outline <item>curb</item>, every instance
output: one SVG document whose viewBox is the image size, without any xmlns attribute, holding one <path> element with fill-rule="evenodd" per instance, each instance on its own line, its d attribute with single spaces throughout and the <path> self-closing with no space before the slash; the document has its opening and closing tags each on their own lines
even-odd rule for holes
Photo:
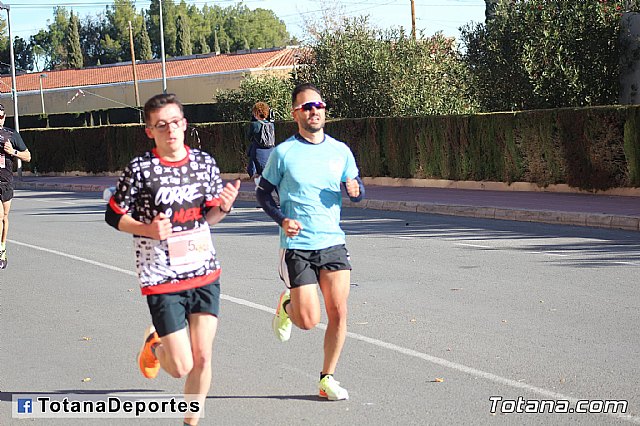
<svg viewBox="0 0 640 426">
<path fill-rule="evenodd" d="M 556 224 L 634 231 L 640 231 L 640 218 L 636 217 L 592 213 L 513 209 L 505 208 L 458 205 L 447 205 L 431 203 L 408 201 L 398 201 L 364 200 L 359 203 L 354 203 L 347 199 L 343 199 L 343 206 L 348 207 L 393 211 L 402 211 L 453 216 L 471 217 L 475 218 Z"/>
<path fill-rule="evenodd" d="M 411 201 L 397 201 L 366 199 L 358 203 L 353 202 L 346 198 L 342 200 L 345 207 L 378 210 L 421 213 L 489 219 L 531 222 L 622 230 L 633 231 L 640 231 L 640 218 L 636 217 L 590 213 L 516 209 L 459 205 L 449 205 Z M 71 184 L 53 184 L 16 181 L 14 185 L 15 189 L 67 191 L 82 192 L 102 192 L 111 185 Z M 240 191 L 237 199 L 243 201 L 255 201 L 254 191 Z"/>
</svg>

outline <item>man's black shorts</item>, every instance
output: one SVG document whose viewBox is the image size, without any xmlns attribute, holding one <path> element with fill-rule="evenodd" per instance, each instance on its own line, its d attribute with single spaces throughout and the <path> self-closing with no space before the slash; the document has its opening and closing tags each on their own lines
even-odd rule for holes
<svg viewBox="0 0 640 426">
<path fill-rule="evenodd" d="M 9 201 L 13 198 L 14 194 L 13 185 L 10 183 L 6 183 L 2 182 L 4 183 L 0 183 L 0 202 L 5 202 Z"/>
<path fill-rule="evenodd" d="M 315 250 L 281 249 L 280 275 L 287 287 L 292 288 L 299 287 L 305 285 L 318 283 L 319 279 L 320 270 L 338 271 L 339 270 L 351 270 L 350 257 L 345 245 L 344 244 L 329 247 L 324 249 Z"/>
<path fill-rule="evenodd" d="M 152 318 L 152 322 L 159 336 L 162 337 L 187 327 L 188 315 L 195 313 L 209 313 L 217 317 L 219 313 L 220 295 L 220 287 L 219 278 L 213 282 L 204 286 L 196 288 L 173 293 L 152 295 L 147 296 L 147 301 Z"/>
</svg>

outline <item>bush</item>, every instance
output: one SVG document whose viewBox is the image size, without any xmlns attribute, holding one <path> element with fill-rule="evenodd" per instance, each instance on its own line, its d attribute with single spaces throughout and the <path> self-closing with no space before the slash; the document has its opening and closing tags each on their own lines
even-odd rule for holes
<svg viewBox="0 0 640 426">
<path fill-rule="evenodd" d="M 620 69 L 623 57 L 633 57 L 619 41 L 622 11 L 628 6 L 638 10 L 636 6 L 621 0 L 590 0 L 576 1 L 554 0 L 514 0 L 497 2 L 494 12 L 489 15 L 485 24 L 469 24 L 462 28 L 462 40 L 465 48 L 464 61 L 470 74 L 475 96 L 484 111 L 503 111 L 546 108 L 575 107 L 616 104 L 618 100 Z"/>
</svg>

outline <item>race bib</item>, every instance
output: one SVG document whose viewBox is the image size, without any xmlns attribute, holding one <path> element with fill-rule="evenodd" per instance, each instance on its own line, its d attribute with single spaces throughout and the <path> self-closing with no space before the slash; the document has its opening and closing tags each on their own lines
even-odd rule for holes
<svg viewBox="0 0 640 426">
<path fill-rule="evenodd" d="M 170 264 L 173 266 L 185 265 L 205 261 L 212 257 L 213 247 L 209 226 L 204 226 L 193 230 L 174 233 L 167 240 L 169 252 Z"/>
</svg>

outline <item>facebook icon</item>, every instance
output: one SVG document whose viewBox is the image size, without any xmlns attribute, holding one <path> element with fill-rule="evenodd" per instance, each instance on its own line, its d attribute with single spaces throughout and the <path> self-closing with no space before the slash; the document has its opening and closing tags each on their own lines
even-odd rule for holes
<svg viewBox="0 0 640 426">
<path fill-rule="evenodd" d="M 18 399 L 17 402 L 17 409 L 18 413 L 26 414 L 31 413 L 32 413 L 32 399 Z"/>
</svg>

